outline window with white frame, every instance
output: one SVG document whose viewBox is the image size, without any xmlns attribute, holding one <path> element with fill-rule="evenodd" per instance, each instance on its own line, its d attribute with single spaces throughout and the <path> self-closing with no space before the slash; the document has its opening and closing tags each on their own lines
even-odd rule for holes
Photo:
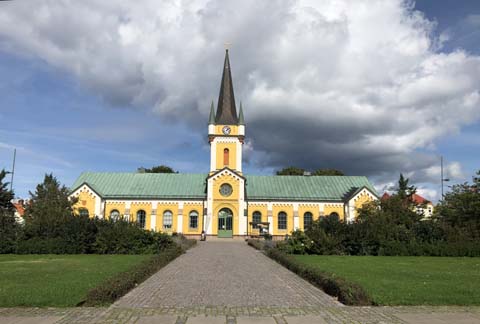
<svg viewBox="0 0 480 324">
<path fill-rule="evenodd" d="M 171 211 L 169 210 L 168 210 L 163 213 L 163 228 L 166 229 L 170 229 L 172 228 L 173 220 L 173 215 Z"/>
</svg>

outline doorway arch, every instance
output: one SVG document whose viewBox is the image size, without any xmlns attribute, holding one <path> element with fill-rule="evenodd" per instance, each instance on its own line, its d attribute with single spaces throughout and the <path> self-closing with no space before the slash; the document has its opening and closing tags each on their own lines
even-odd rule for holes
<svg viewBox="0 0 480 324">
<path fill-rule="evenodd" d="M 229 238 L 233 237 L 233 213 L 231 209 L 227 208 L 222 208 L 218 213 L 218 234 L 217 234 L 219 238 Z"/>
</svg>

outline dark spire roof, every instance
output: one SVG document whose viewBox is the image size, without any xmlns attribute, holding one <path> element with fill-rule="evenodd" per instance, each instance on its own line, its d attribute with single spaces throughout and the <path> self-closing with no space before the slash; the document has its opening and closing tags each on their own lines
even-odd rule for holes
<svg viewBox="0 0 480 324">
<path fill-rule="evenodd" d="M 238 124 L 238 120 L 236 110 L 234 94 L 231 72 L 230 64 L 229 60 L 228 49 L 226 51 L 223 72 L 218 103 L 217 108 L 216 116 L 215 120 L 217 124 L 230 124 L 228 125 Z"/>
<path fill-rule="evenodd" d="M 245 125 L 244 117 L 243 112 L 242 102 L 240 102 L 240 107 L 239 111 L 238 124 L 241 125 Z"/>
<path fill-rule="evenodd" d="M 215 118 L 214 103 L 212 99 L 211 108 L 209 119 L 209 124 L 215 124 Z"/>
</svg>

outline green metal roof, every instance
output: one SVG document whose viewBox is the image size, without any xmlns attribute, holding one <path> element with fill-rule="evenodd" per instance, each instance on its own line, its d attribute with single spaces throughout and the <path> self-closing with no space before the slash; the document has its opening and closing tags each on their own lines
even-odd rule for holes
<svg viewBox="0 0 480 324">
<path fill-rule="evenodd" d="M 103 198 L 156 199 L 204 199 L 206 195 L 206 182 L 207 174 L 165 174 L 143 173 L 103 173 L 83 172 L 74 184 L 71 190 L 75 190 L 85 182 Z M 343 201 L 350 197 L 362 187 L 366 187 L 378 196 L 375 190 L 366 177 L 360 176 L 246 176 L 247 190 L 247 200 L 254 200 L 326 201 Z"/>
<path fill-rule="evenodd" d="M 116 173 L 104 172 L 100 173 L 84 172 L 80 176 L 72 186 L 72 190 L 76 190 L 81 184 L 86 183 L 101 196 L 104 198 L 127 198 L 150 199 L 173 199 L 177 198 L 202 199 L 206 196 L 205 190 L 206 174 L 188 174 L 126 173 Z"/>
<path fill-rule="evenodd" d="M 352 194 L 361 188 L 366 187 L 376 195 L 378 195 L 374 188 L 365 176 L 360 176 L 246 176 L 247 182 L 247 198 L 250 200 L 280 200 L 309 201 L 313 200 L 338 201 L 343 201 L 352 196 Z"/>
</svg>

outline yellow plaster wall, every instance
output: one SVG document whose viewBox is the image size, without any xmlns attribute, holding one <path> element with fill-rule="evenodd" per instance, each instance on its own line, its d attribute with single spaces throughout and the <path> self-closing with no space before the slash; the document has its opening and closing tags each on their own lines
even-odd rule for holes
<svg viewBox="0 0 480 324">
<path fill-rule="evenodd" d="M 88 210 L 89 214 L 89 217 L 93 218 L 95 215 L 95 197 L 93 193 L 81 190 L 78 196 L 78 201 L 74 206 L 74 210 L 76 214 L 78 214 L 80 209 L 84 208 Z"/>
<path fill-rule="evenodd" d="M 236 160 L 236 154 L 237 148 L 236 150 L 237 145 L 242 145 L 239 143 L 223 143 L 219 142 L 221 143 L 217 143 L 217 150 L 216 154 L 217 158 L 216 165 L 216 169 L 221 169 L 225 167 L 226 166 L 230 168 L 231 169 L 235 170 L 237 169 Z M 224 150 L 225 148 L 229 149 L 229 163 L 228 165 L 224 165 Z"/>
<path fill-rule="evenodd" d="M 324 216 L 329 216 L 331 213 L 336 212 L 339 216 L 340 220 L 344 220 L 345 217 L 344 212 L 344 206 L 343 204 L 333 203 L 326 203 L 324 207 Z"/>
<path fill-rule="evenodd" d="M 248 218 L 247 223 L 248 227 L 249 235 L 259 235 L 259 231 L 258 229 L 254 229 L 253 230 L 249 223 L 253 221 L 253 213 L 257 211 L 261 213 L 261 221 L 263 222 L 267 222 L 268 220 L 268 211 L 267 204 L 248 204 Z M 274 224 L 269 224 L 270 228 Z"/>
<path fill-rule="evenodd" d="M 169 202 L 159 202 L 157 206 L 156 217 L 156 231 L 160 231 L 166 233 L 179 232 L 177 228 L 178 209 L 178 205 L 177 203 Z M 168 210 L 171 211 L 173 216 L 172 227 L 171 229 L 164 229 L 163 226 L 163 213 Z"/>
<path fill-rule="evenodd" d="M 272 208 L 273 215 L 273 235 L 282 235 L 289 234 L 293 231 L 294 227 L 293 214 L 293 205 L 291 204 L 274 204 Z M 278 213 L 282 211 L 287 214 L 287 230 L 278 230 Z"/>
<path fill-rule="evenodd" d="M 137 212 L 141 210 L 144 210 L 146 214 L 145 227 L 145 229 L 152 230 L 150 226 L 151 222 L 150 223 L 152 207 L 150 202 L 133 202 L 131 203 L 130 212 L 132 222 L 136 222 L 137 220 Z"/>
<path fill-rule="evenodd" d="M 298 208 L 299 224 L 299 228 L 304 231 L 304 215 L 307 211 L 308 212 L 312 213 L 312 218 L 313 220 L 317 220 L 319 216 L 319 207 L 318 205 L 308 204 L 300 204 Z"/>
<path fill-rule="evenodd" d="M 215 134 L 218 135 L 224 135 L 222 130 L 224 126 L 229 126 L 231 129 L 230 136 L 234 136 L 239 134 L 239 131 L 238 126 L 234 125 L 216 125 L 215 128 Z"/>
<path fill-rule="evenodd" d="M 119 211 L 121 218 L 125 213 L 125 202 L 108 202 L 107 200 L 105 207 L 105 218 L 109 220 L 111 211 L 115 210 L 115 209 Z"/>
<path fill-rule="evenodd" d="M 184 204 L 183 215 L 183 233 L 188 234 L 200 234 L 202 230 L 203 224 L 203 206 L 202 202 L 197 204 Z M 190 229 L 189 226 L 189 215 L 191 211 L 196 211 L 198 214 L 198 227 L 195 231 L 195 229 Z"/>
<path fill-rule="evenodd" d="M 365 202 L 366 203 L 369 202 L 373 200 L 370 195 L 369 195 L 364 191 L 363 191 L 355 198 L 354 203 L 355 208 L 354 217 L 356 218 L 358 217 L 358 213 L 357 209 L 361 208 Z"/>
<path fill-rule="evenodd" d="M 223 175 L 213 180 L 213 209 L 214 213 L 212 219 L 213 217 L 212 230 L 212 234 L 217 235 L 218 218 L 218 214 L 219 210 L 225 207 L 231 209 L 233 213 L 233 235 L 239 235 L 239 228 L 238 230 L 239 223 L 239 217 L 243 217 L 243 210 L 239 216 L 239 207 L 240 185 L 240 180 L 230 174 L 226 174 L 228 175 Z M 222 196 L 220 193 L 220 186 L 225 183 L 231 184 L 233 190 L 231 195 L 227 197 Z"/>
</svg>

